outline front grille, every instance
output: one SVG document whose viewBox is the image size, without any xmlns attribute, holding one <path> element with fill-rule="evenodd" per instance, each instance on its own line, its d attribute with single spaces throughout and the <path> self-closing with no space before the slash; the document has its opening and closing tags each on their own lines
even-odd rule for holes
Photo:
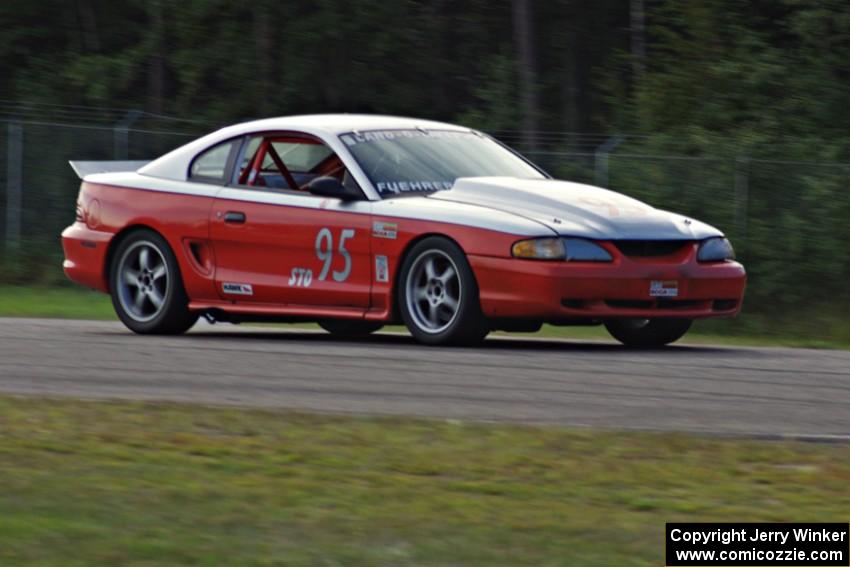
<svg viewBox="0 0 850 567">
<path fill-rule="evenodd" d="M 609 299 L 604 301 L 609 307 L 620 308 L 645 309 L 652 308 L 655 304 L 655 300 L 621 300 Z"/>
<path fill-rule="evenodd" d="M 561 305 L 565 308 L 572 310 L 595 311 L 603 313 L 609 309 L 634 311 L 646 313 L 650 317 L 653 312 L 662 311 L 728 311 L 738 306 L 738 300 L 730 299 L 715 300 L 707 299 L 675 299 L 669 298 L 635 299 L 603 298 L 595 299 L 562 298 Z"/>
<path fill-rule="evenodd" d="M 681 300 L 659 299 L 657 302 L 657 307 L 661 309 L 691 309 L 699 307 L 705 303 L 705 301 L 699 300 Z"/>
<path fill-rule="evenodd" d="M 685 246 L 691 243 L 691 241 L 685 240 L 621 240 L 612 242 L 624 256 L 633 257 L 659 257 L 671 255 L 679 251 Z"/>
<path fill-rule="evenodd" d="M 705 300 L 664 299 L 646 300 L 617 299 L 604 299 L 604 303 L 609 307 L 617 309 L 662 310 L 687 310 L 705 308 L 709 307 L 709 302 Z"/>
</svg>

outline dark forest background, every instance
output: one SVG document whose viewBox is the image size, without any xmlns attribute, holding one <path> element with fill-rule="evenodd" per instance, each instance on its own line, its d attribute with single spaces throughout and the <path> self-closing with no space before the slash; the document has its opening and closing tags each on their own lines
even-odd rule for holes
<svg viewBox="0 0 850 567">
<path fill-rule="evenodd" d="M 598 183 L 602 164 L 605 184 L 658 206 L 691 213 L 728 232 L 752 275 L 747 309 L 757 321 L 805 320 L 818 330 L 828 318 L 850 319 L 850 196 L 850 3 L 840 0 L 549 0 L 432 0 L 316 0 L 312 2 L 204 0 L 4 0 L 0 8 L 0 120 L 24 128 L 24 212 L 48 220 L 47 229 L 26 234 L 21 245 L 3 252 L 3 281 L 55 281 L 57 230 L 72 219 L 75 180 L 63 161 L 75 157 L 111 159 L 123 151 L 110 129 L 123 120 L 133 124 L 125 155 L 146 158 L 224 124 L 263 116 L 336 111 L 411 115 L 457 122 L 491 132 L 530 155 L 559 177 Z M 0 143 L 0 182 L 8 177 L 9 149 Z M 607 140 L 611 155 L 601 163 L 598 150 Z"/>
</svg>

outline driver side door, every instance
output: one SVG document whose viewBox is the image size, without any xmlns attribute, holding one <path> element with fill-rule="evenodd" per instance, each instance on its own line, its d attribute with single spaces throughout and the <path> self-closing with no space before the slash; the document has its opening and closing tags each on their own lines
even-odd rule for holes
<svg viewBox="0 0 850 567">
<path fill-rule="evenodd" d="M 344 176 L 344 169 L 327 146 L 317 139 L 304 134 L 288 132 L 255 135 L 244 140 L 240 155 L 235 161 L 232 183 L 220 191 L 212 206 L 210 222 L 210 233 L 216 260 L 216 284 L 221 298 L 239 304 L 275 306 L 325 306 L 365 311 L 369 306 L 372 276 L 371 261 L 371 204 L 367 201 L 348 201 L 311 195 L 305 185 L 318 175 Z"/>
</svg>

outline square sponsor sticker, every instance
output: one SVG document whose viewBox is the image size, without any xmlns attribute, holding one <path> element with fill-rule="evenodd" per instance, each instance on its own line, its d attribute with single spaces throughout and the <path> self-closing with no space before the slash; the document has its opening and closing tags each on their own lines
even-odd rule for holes
<svg viewBox="0 0 850 567">
<path fill-rule="evenodd" d="M 375 276 L 377 282 L 388 282 L 389 280 L 388 258 L 384 255 L 375 255 Z"/>
<path fill-rule="evenodd" d="M 395 239 L 397 238 L 398 227 L 397 223 L 378 221 L 373 221 L 373 236 L 378 238 Z"/>
<path fill-rule="evenodd" d="M 650 282 L 649 293 L 650 297 L 678 297 L 678 282 L 675 280 L 653 280 Z"/>
</svg>

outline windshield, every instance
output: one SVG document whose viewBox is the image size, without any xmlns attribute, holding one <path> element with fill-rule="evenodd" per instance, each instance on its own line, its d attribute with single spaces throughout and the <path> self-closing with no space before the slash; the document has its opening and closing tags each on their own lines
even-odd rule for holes
<svg viewBox="0 0 850 567">
<path fill-rule="evenodd" d="M 507 149 L 490 139 L 473 132 L 411 129 L 407 130 L 381 130 L 346 133 L 340 137 L 382 197 L 386 198 L 401 194 L 427 192 L 450 189 L 459 177 L 504 176 L 527 178 L 544 178 L 543 174 Z"/>
</svg>

